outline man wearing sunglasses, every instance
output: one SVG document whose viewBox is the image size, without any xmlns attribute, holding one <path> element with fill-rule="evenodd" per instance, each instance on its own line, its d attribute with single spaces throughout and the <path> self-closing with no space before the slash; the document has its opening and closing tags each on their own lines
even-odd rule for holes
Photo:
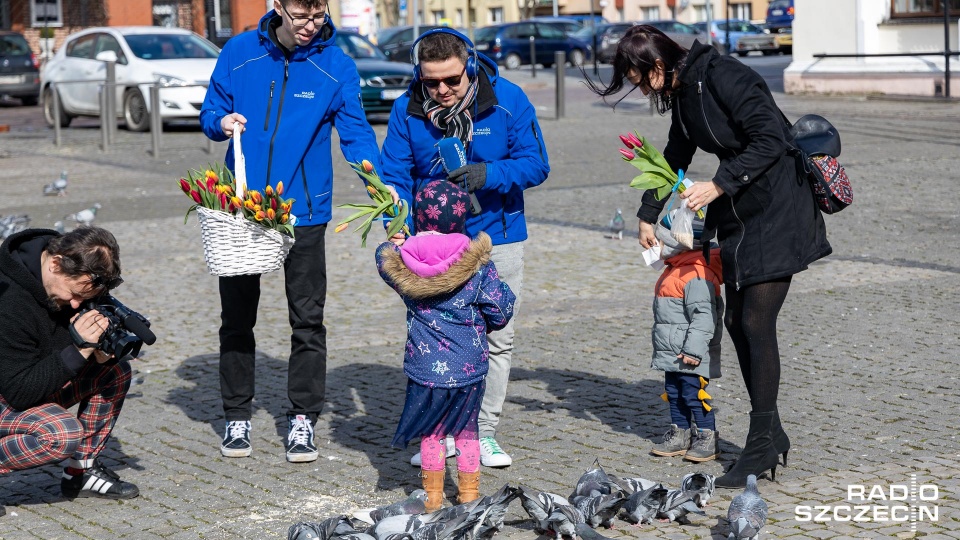
<svg viewBox="0 0 960 540">
<path fill-rule="evenodd" d="M 284 279 L 292 332 L 288 370 L 286 459 L 291 462 L 310 462 L 318 458 L 313 429 L 324 404 L 327 360 L 326 333 L 323 323 L 326 291 L 325 232 L 332 213 L 333 172 L 331 146 L 332 130 L 335 122 L 344 158 L 354 163 L 369 159 L 379 171 L 379 146 L 362 110 L 360 81 L 354 61 L 335 45 L 336 30 L 326 14 L 326 0 L 273 0 L 273 9 L 262 17 L 257 28 L 232 38 L 225 44 L 213 73 L 199 118 L 206 136 L 219 142 L 233 136 L 235 129 L 240 129 L 249 189 L 262 191 L 268 186 L 283 187 L 283 196 L 294 198 L 295 243 L 284 264 Z M 260 291 L 260 275 L 219 277 L 221 305 L 220 352 L 220 388 L 226 423 L 220 450 L 226 457 L 245 457 L 251 455 L 251 423 L 254 392 L 255 325 Z M 234 145 L 229 146 L 225 160 L 228 167 L 235 168 Z"/>
<path fill-rule="evenodd" d="M 98 227 L 83 227 L 62 235 L 50 230 L 31 229 L 12 235 L 0 247 L 0 474 L 64 461 L 65 467 L 61 481 L 61 493 L 65 498 L 90 497 L 129 499 L 139 495 L 137 486 L 124 481 L 98 459 L 117 420 L 130 384 L 131 370 L 128 362 L 119 362 L 96 348 L 109 323 L 96 309 L 77 315 L 81 304 L 105 293 L 121 282 L 118 244 L 111 233 Z M 79 404 L 76 416 L 67 409 Z"/>
<path fill-rule="evenodd" d="M 485 231 L 493 241 L 492 259 L 501 277 L 516 295 L 515 313 L 521 297 L 523 266 L 523 243 L 527 237 L 524 215 L 524 190 L 542 184 L 549 173 L 548 158 L 534 108 L 519 86 L 499 77 L 496 63 L 474 50 L 468 38 L 451 29 L 441 28 L 425 32 L 414 45 L 416 76 L 405 95 L 398 98 L 393 107 L 382 149 L 383 177 L 409 204 L 420 188 L 441 177 L 465 186 L 478 202 L 479 212 L 468 212 L 466 227 L 469 236 Z M 485 393 L 479 416 L 481 463 L 489 467 L 507 467 L 513 460 L 497 443 L 496 431 L 506 394 L 513 347 L 515 315 L 505 329 L 488 334 L 489 364 Z M 468 164 L 446 174 L 436 165 L 438 156 L 437 142 L 444 137 L 458 137 L 464 145 Z M 422 457 L 417 453 L 410 463 L 419 467 Z M 392 241 L 402 243 L 402 234 Z"/>
</svg>

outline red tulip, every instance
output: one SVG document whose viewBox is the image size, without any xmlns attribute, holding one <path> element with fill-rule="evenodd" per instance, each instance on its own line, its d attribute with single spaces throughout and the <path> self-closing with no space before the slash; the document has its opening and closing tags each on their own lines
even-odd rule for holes
<svg viewBox="0 0 960 540">
<path fill-rule="evenodd" d="M 619 151 L 623 157 L 623 159 L 627 161 L 631 161 L 633 160 L 635 156 L 633 152 L 629 150 L 621 148 Z"/>
<path fill-rule="evenodd" d="M 186 179 L 182 178 L 179 180 L 179 184 L 181 188 L 184 193 L 189 194 L 191 189 L 189 184 Z"/>
<path fill-rule="evenodd" d="M 275 211 L 277 208 L 277 201 L 275 198 L 271 198 L 270 201 L 270 208 Z"/>
<path fill-rule="evenodd" d="M 632 133 L 628 133 L 627 136 L 629 140 L 633 143 L 633 147 L 638 148 L 642 148 L 643 146 L 643 142 L 636 135 Z"/>
<path fill-rule="evenodd" d="M 622 142 L 625 146 L 630 149 L 634 148 L 634 146 L 630 139 L 625 135 L 620 135 L 619 137 Z"/>
<path fill-rule="evenodd" d="M 196 203 L 201 204 L 202 204 L 202 200 L 199 192 L 195 190 L 190 190 L 190 195 Z"/>
<path fill-rule="evenodd" d="M 219 199 L 221 206 L 222 210 L 223 209 L 227 208 L 228 204 L 228 199 L 226 195 L 222 193 L 219 195 Z"/>
<path fill-rule="evenodd" d="M 238 207 L 234 204 L 231 202 L 228 207 L 228 212 L 230 213 L 234 213 L 237 209 Z"/>
<path fill-rule="evenodd" d="M 206 181 L 207 192 L 208 191 L 212 193 L 214 190 L 217 183 L 217 181 L 216 177 L 208 177 Z"/>
<path fill-rule="evenodd" d="M 199 180 L 195 182 L 196 187 L 201 191 L 206 191 L 206 189 L 204 185 L 204 182 Z"/>
</svg>

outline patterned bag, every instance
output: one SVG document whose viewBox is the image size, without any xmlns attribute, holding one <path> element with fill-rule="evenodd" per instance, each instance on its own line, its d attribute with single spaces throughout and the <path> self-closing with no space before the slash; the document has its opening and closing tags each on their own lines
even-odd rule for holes
<svg viewBox="0 0 960 540">
<path fill-rule="evenodd" d="M 843 166 L 835 158 L 840 155 L 841 146 L 839 133 L 829 121 L 818 115 L 805 115 L 792 125 L 781 111 L 782 116 L 789 127 L 795 145 L 794 152 L 797 158 L 798 172 L 809 181 L 817 205 L 823 213 L 832 214 L 841 210 L 853 203 L 853 194 L 851 184 Z"/>
<path fill-rule="evenodd" d="M 813 191 L 815 199 L 821 211 L 827 214 L 831 214 L 842 210 L 853 202 L 852 188 L 844 168 L 834 157 L 823 155 L 805 156 L 809 168 L 807 172 Z"/>
</svg>

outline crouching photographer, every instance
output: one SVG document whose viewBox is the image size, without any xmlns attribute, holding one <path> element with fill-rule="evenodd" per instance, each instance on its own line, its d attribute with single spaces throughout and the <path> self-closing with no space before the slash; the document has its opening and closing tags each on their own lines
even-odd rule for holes
<svg viewBox="0 0 960 540">
<path fill-rule="evenodd" d="M 118 244 L 110 231 L 96 227 L 83 227 L 62 235 L 50 230 L 30 229 L 11 236 L 0 246 L 0 474 L 66 460 L 60 488 L 64 498 L 95 497 L 126 500 L 140 495 L 137 486 L 123 481 L 97 458 L 104 448 L 120 412 L 130 384 L 132 367 L 124 360 L 137 354 L 142 341 L 154 342 L 145 319 L 116 302 L 106 293 L 122 283 Z M 79 403 L 76 417 L 67 409 Z"/>
</svg>

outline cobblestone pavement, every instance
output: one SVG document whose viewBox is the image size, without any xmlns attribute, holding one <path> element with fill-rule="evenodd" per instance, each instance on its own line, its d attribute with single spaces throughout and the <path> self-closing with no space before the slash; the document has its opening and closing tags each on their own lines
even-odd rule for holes
<svg viewBox="0 0 960 540">
<path fill-rule="evenodd" d="M 217 451 L 222 424 L 217 377 L 218 298 L 215 278 L 206 274 L 195 217 L 182 222 L 187 203 L 174 181 L 185 169 L 222 158 L 222 144 L 207 155 L 205 139 L 192 127 L 165 133 L 162 160 L 149 156 L 150 136 L 119 131 L 115 146 L 101 153 L 96 128 L 64 130 L 64 147 L 54 148 L 50 131 L 0 134 L 0 214 L 29 213 L 33 226 L 49 226 L 66 214 L 101 202 L 98 223 L 115 232 L 122 246 L 125 283 L 116 296 L 150 317 L 159 340 L 136 364 L 136 381 L 104 458 L 143 493 L 134 501 L 64 500 L 59 494 L 59 466 L 49 466 L 0 476 L 0 539 L 105 539 L 284 538 L 289 525 L 397 500 L 418 484 L 417 470 L 407 464 L 412 451 L 388 447 L 404 396 L 400 356 L 404 333 L 402 303 L 376 276 L 372 246 L 362 250 L 355 234 L 328 234 L 329 403 L 316 429 L 322 458 L 311 464 L 287 464 L 282 446 L 288 328 L 280 273 L 265 275 L 258 330 L 258 381 L 252 457 L 227 460 Z M 759 485 L 772 510 L 764 534 L 770 538 L 960 538 L 960 452 L 956 428 L 960 363 L 960 256 L 956 247 L 960 221 L 955 185 L 960 164 L 960 105 L 777 95 L 788 117 L 814 111 L 831 119 L 844 135 L 843 161 L 854 183 L 856 205 L 826 220 L 835 254 L 796 277 L 779 321 L 783 369 L 780 410 L 793 443 L 788 466 Z M 614 111 L 591 100 L 580 83 L 568 84 L 566 119 L 552 121 L 552 89 L 547 78 L 510 74 L 525 85 L 541 112 L 553 173 L 544 185 L 528 192 L 525 297 L 518 324 L 515 364 L 498 439 L 515 458 L 512 468 L 483 471 L 482 490 L 488 494 L 507 481 L 564 494 L 597 458 L 610 473 L 658 479 L 674 487 L 687 472 L 721 473 L 745 440 L 748 406 L 731 342 L 724 338 L 724 376 L 712 384 L 724 459 L 700 465 L 648 454 L 667 422 L 660 374 L 649 369 L 650 308 L 656 273 L 643 265 L 637 240 L 605 238 L 605 225 L 620 206 L 632 230 L 640 193 L 627 187 L 634 170 L 618 159 L 616 135 L 636 127 L 662 148 L 669 120 L 649 114 L 645 102 L 627 100 Z M 720 490 L 703 517 L 693 516 L 690 524 L 658 523 L 639 529 L 621 521 L 604 535 L 616 538 L 726 538 L 726 508 L 733 493 Z M 519 505 L 513 504 L 502 537 L 513 540 L 537 537 Z M 356 201 L 364 195 L 345 164 L 337 163 L 336 202 Z M 41 186 L 68 169 L 70 185 L 67 197 L 42 197 Z M 913 481 L 927 500 L 881 501 Z M 698 155 L 687 176 L 709 178 L 715 159 Z M 868 521 L 845 520 L 850 507 L 868 507 Z M 848 487 L 861 485 L 871 500 L 848 500 Z M 914 506 L 920 519 L 912 525 L 897 507 Z M 801 505 L 831 521 L 804 521 Z"/>
</svg>

